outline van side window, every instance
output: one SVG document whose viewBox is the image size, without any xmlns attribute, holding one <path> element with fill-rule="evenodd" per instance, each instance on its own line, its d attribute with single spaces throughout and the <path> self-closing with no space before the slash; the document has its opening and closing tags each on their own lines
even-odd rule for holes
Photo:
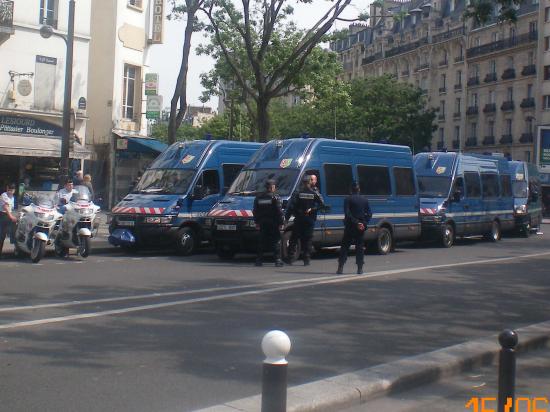
<svg viewBox="0 0 550 412">
<path fill-rule="evenodd" d="M 479 177 L 478 173 L 474 172 L 464 172 L 464 176 L 466 187 L 466 196 L 469 198 L 479 198 L 481 195 L 481 189 Z"/>
<path fill-rule="evenodd" d="M 386 196 L 391 195 L 391 187 L 389 171 L 389 167 L 377 166 L 358 166 L 357 168 L 361 193 L 365 195 Z"/>
<path fill-rule="evenodd" d="M 237 176 L 240 172 L 244 165 L 240 164 L 223 164 L 222 168 L 223 172 L 224 179 L 223 186 L 225 188 L 229 188 Z"/>
<path fill-rule="evenodd" d="M 451 194 L 453 195 L 458 192 L 459 194 L 460 192 L 460 197 L 463 197 L 465 192 L 464 187 L 464 179 L 461 177 L 457 177 L 455 180 Z"/>
<path fill-rule="evenodd" d="M 511 182 L 511 176 L 509 175 L 500 175 L 501 187 L 501 191 L 502 197 L 511 197 L 512 195 Z"/>
<path fill-rule="evenodd" d="M 393 167 L 394 178 L 396 185 L 396 195 L 411 196 L 416 194 L 416 190 L 414 180 L 412 168 Z"/>
<path fill-rule="evenodd" d="M 326 192 L 328 196 L 348 195 L 350 193 L 350 189 L 353 179 L 352 170 L 350 165 L 334 164 L 325 164 L 324 168 L 326 183 Z"/>
<path fill-rule="evenodd" d="M 201 177 L 200 182 L 199 180 L 198 185 L 202 186 L 204 196 L 207 196 L 220 193 L 219 178 L 219 174 L 217 170 L 204 170 Z"/>
<path fill-rule="evenodd" d="M 498 175 L 493 173 L 482 173 L 481 176 L 482 188 L 482 192 L 483 198 L 495 198 L 499 196 L 499 192 Z"/>
</svg>

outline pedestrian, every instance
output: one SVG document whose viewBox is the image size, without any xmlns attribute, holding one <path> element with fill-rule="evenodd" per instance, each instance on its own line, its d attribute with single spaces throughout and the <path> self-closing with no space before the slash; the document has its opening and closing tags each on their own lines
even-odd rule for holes
<svg viewBox="0 0 550 412">
<path fill-rule="evenodd" d="M 86 174 L 83 178 L 83 186 L 87 187 L 90 192 L 90 200 L 93 201 L 94 199 L 94 192 L 91 175 L 90 174 Z"/>
<path fill-rule="evenodd" d="M 74 181 L 73 179 L 74 184 L 78 186 L 83 185 L 83 172 L 82 170 L 78 170 L 75 174 Z"/>
<path fill-rule="evenodd" d="M 13 232 L 13 226 L 17 219 L 14 213 L 14 196 L 16 187 L 15 184 L 9 184 L 7 187 L 5 192 L 0 195 L 0 258 L 1 256 L 4 242 L 7 235 L 9 234 L 11 239 Z"/>
<path fill-rule="evenodd" d="M 260 232 L 260 238 L 258 243 L 257 256 L 255 266 L 262 266 L 263 253 L 264 247 L 269 246 L 273 251 L 276 267 L 282 267 L 283 263 L 281 259 L 281 232 L 284 226 L 284 218 L 281 205 L 281 201 L 276 193 L 276 185 L 275 181 L 270 179 L 265 184 L 265 191 L 257 195 L 254 201 L 253 212 L 254 220 L 256 227 Z"/>
<path fill-rule="evenodd" d="M 358 183 L 354 182 L 351 188 L 352 194 L 344 199 L 344 210 L 345 214 L 344 223 L 344 233 L 339 254 L 337 274 L 342 274 L 345 262 L 346 262 L 349 249 L 352 242 L 355 246 L 356 252 L 357 274 L 363 274 L 364 256 L 364 234 L 367 228 L 367 225 L 372 216 L 371 210 L 367 198 L 360 194 L 360 187 Z"/>
<path fill-rule="evenodd" d="M 288 220 L 292 215 L 295 217 L 288 249 L 288 262 L 291 263 L 296 254 L 297 242 L 300 241 L 303 257 L 304 266 L 310 265 L 310 258 L 313 234 L 318 210 L 324 206 L 323 198 L 313 185 L 313 180 L 312 175 L 305 175 L 302 180 L 302 185 L 299 191 L 292 196 L 287 207 L 285 218 Z"/>
</svg>

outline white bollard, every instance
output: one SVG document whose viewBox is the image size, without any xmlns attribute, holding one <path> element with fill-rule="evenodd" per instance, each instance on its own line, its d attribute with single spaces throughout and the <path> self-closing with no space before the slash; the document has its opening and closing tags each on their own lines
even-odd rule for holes
<svg viewBox="0 0 550 412">
<path fill-rule="evenodd" d="M 290 351 L 291 343 L 287 334 L 278 330 L 274 330 L 269 332 L 263 337 L 261 345 L 264 353 L 266 357 L 263 363 L 262 384 L 262 403 L 261 412 L 286 412 L 287 388 L 287 372 L 288 364 L 286 357 Z"/>
</svg>

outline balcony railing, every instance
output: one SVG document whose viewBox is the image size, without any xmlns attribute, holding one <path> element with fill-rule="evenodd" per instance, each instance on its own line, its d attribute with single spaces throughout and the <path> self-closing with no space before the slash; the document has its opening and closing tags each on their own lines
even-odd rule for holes
<svg viewBox="0 0 550 412">
<path fill-rule="evenodd" d="M 455 57 L 454 62 L 455 60 L 455 63 L 463 62 L 464 60 L 464 56 L 462 55 L 463 56 L 459 56 Z"/>
<path fill-rule="evenodd" d="M 425 63 L 425 64 L 418 65 L 415 69 L 415 73 L 416 72 L 423 70 L 429 69 L 429 63 Z"/>
<path fill-rule="evenodd" d="M 489 103 L 485 105 L 483 111 L 485 113 L 492 113 L 496 112 L 496 104 L 494 103 Z"/>
<path fill-rule="evenodd" d="M 457 119 L 461 117 L 461 112 L 454 112 L 453 114 L 453 118 Z"/>
<path fill-rule="evenodd" d="M 409 70 L 405 70 L 401 72 L 401 75 L 404 76 L 409 76 Z"/>
<path fill-rule="evenodd" d="M 505 101 L 501 106 L 501 110 L 504 111 L 510 111 L 514 110 L 515 106 L 513 101 Z"/>
<path fill-rule="evenodd" d="M 440 121 L 444 121 L 445 119 L 445 114 L 441 114 L 439 115 L 438 116 L 438 120 Z"/>
<path fill-rule="evenodd" d="M 531 108 L 535 107 L 535 99 L 531 97 L 532 98 L 524 98 L 520 104 L 520 107 L 523 108 Z"/>
<path fill-rule="evenodd" d="M 470 137 L 466 139 L 465 145 L 469 147 L 473 146 L 477 146 L 477 137 Z"/>
<path fill-rule="evenodd" d="M 471 106 L 467 108 L 467 110 L 466 114 L 469 115 L 477 115 L 478 113 L 478 106 Z"/>
<path fill-rule="evenodd" d="M 439 93 L 446 93 L 446 87 L 440 87 L 439 89 Z"/>
<path fill-rule="evenodd" d="M 523 133 L 520 138 L 520 143 L 533 143 L 534 139 L 534 137 L 533 133 L 529 132 L 527 133 Z"/>
<path fill-rule="evenodd" d="M 511 134 L 503 134 L 501 138 L 500 139 L 500 144 L 504 144 L 502 145 L 508 144 L 512 144 L 513 142 L 513 138 Z"/>
<path fill-rule="evenodd" d="M 493 82 L 497 81 L 497 74 L 495 73 L 488 73 L 485 77 L 484 82 L 487 83 Z"/>
<path fill-rule="evenodd" d="M 13 22 L 14 6 L 14 1 L 0 1 L 0 33 L 14 34 Z"/>
<path fill-rule="evenodd" d="M 460 141 L 457 139 L 456 139 L 452 141 L 452 145 L 453 149 L 459 149 L 460 147 Z"/>
<path fill-rule="evenodd" d="M 439 62 L 439 67 L 443 67 L 448 65 L 448 61 L 447 60 L 443 60 Z"/>
<path fill-rule="evenodd" d="M 533 64 L 531 65 L 524 66 L 521 72 L 521 75 L 526 76 L 531 75 L 535 75 L 536 73 L 536 65 Z"/>
<path fill-rule="evenodd" d="M 436 43 L 464 35 L 464 27 L 460 27 L 455 29 L 432 36 L 432 43 Z"/>
<path fill-rule="evenodd" d="M 462 90 L 462 83 L 458 84 L 456 84 L 454 85 L 454 89 L 455 91 Z"/>
<path fill-rule="evenodd" d="M 444 142 L 443 141 L 439 141 L 438 143 L 437 141 L 437 149 L 439 150 L 443 150 L 445 146 Z"/>
<path fill-rule="evenodd" d="M 484 146 L 485 145 L 494 145 L 495 143 L 495 137 L 493 136 L 485 136 L 482 142 Z"/>
<path fill-rule="evenodd" d="M 476 76 L 468 79 L 467 84 L 468 86 L 472 86 L 479 85 L 479 78 L 480 77 Z"/>
<path fill-rule="evenodd" d="M 515 47 L 520 45 L 532 43 L 537 41 L 538 35 L 537 30 L 532 32 L 526 33 L 521 35 L 508 38 L 489 43 L 484 45 L 478 46 L 468 49 L 466 54 L 468 58 L 471 58 Z"/>
<path fill-rule="evenodd" d="M 386 51 L 385 54 L 386 57 L 392 57 L 396 55 L 408 52 L 414 50 L 419 47 L 423 45 L 428 44 L 428 38 L 426 37 L 414 42 L 412 42 L 407 44 L 392 48 Z"/>
<path fill-rule="evenodd" d="M 512 79 L 516 77 L 515 73 L 515 69 L 511 68 L 509 68 L 505 70 L 504 71 L 501 78 L 503 80 L 505 80 Z"/>
</svg>

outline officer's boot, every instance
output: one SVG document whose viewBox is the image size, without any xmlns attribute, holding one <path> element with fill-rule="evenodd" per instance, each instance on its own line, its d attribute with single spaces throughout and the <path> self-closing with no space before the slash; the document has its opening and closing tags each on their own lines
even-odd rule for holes
<svg viewBox="0 0 550 412">
<path fill-rule="evenodd" d="M 336 273 L 337 274 L 343 274 L 344 262 L 340 261 L 338 261 L 338 267 Z"/>
<path fill-rule="evenodd" d="M 278 267 L 282 267 L 284 266 L 283 262 L 281 258 L 281 241 L 277 241 L 274 245 L 274 250 L 275 266 Z"/>
<path fill-rule="evenodd" d="M 364 274 L 363 268 L 363 264 L 358 264 L 357 270 L 357 274 L 360 275 Z"/>
</svg>

